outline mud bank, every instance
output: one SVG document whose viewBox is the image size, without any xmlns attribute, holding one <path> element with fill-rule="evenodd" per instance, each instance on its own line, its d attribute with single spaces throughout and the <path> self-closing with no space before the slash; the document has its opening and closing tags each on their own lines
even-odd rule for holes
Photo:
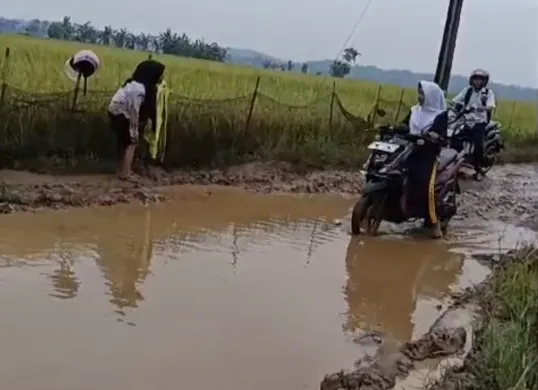
<svg viewBox="0 0 538 390">
<path fill-rule="evenodd" d="M 473 324 L 475 337 L 475 342 L 462 364 L 448 368 L 442 377 L 428 386 L 428 390 L 472 389 L 479 390 L 538 389 L 538 251 L 534 248 L 523 248 L 525 249 L 511 251 L 496 259 L 497 264 L 488 278 L 472 290 L 460 295 L 460 304 L 477 303 L 480 315 Z"/>
<path fill-rule="evenodd" d="M 444 390 L 455 389 L 484 390 L 531 389 L 538 388 L 538 283 L 538 252 L 534 247 L 510 251 L 502 255 L 491 255 L 488 262 L 492 267 L 492 272 L 484 281 L 459 293 L 453 294 L 449 308 L 437 319 L 428 332 L 417 340 L 406 343 L 398 351 L 387 354 L 382 347 L 378 349 L 376 355 L 364 357 L 355 362 L 355 369 L 351 371 L 344 370 L 325 376 L 320 385 L 320 390 L 368 390 L 413 389 Z M 419 365 L 427 359 L 435 364 L 425 370 Z M 383 335 L 375 334 L 376 343 L 383 344 Z M 363 338 L 373 337 L 366 334 Z"/>
<path fill-rule="evenodd" d="M 45 209 L 58 209 L 69 207 L 101 206 L 133 202 L 148 203 L 166 200 L 166 188 L 174 185 L 221 186 L 232 186 L 259 193 L 272 193 L 276 192 L 318 194 L 336 193 L 349 194 L 360 194 L 364 183 L 364 177 L 358 172 L 350 172 L 338 170 L 308 171 L 283 162 L 269 162 L 267 163 L 252 163 L 235 166 L 222 170 L 208 170 L 164 172 L 160 170 L 147 172 L 138 183 L 128 183 L 117 180 L 113 175 L 56 175 L 32 173 L 24 171 L 0 170 L 0 213 L 7 213 Z M 536 184 L 538 176 L 538 167 L 533 165 L 504 165 L 495 168 L 484 182 L 464 184 L 464 192 L 460 197 L 460 209 L 455 219 L 465 220 L 473 216 L 483 220 L 493 219 L 505 222 L 517 220 L 517 224 L 532 228 L 538 225 L 538 188 Z"/>
<path fill-rule="evenodd" d="M 0 213 L 10 213 L 20 211 L 31 211 L 45 209 L 59 209 L 67 207 L 106 206 L 123 203 L 136 202 L 145 203 L 158 202 L 166 199 L 166 187 L 177 185 L 217 186 L 232 186 L 259 193 L 283 192 L 288 193 L 340 193 L 355 194 L 360 193 L 364 180 L 360 173 L 330 170 L 324 171 L 300 171 L 290 164 L 277 162 L 253 163 L 236 166 L 223 170 L 166 172 L 159 170 L 149 172 L 136 183 L 123 182 L 110 175 L 55 176 L 51 175 L 9 170 L 0 171 Z"/>
<path fill-rule="evenodd" d="M 509 357 L 519 362 L 524 361 L 527 366 L 517 367 L 511 364 L 509 369 L 519 373 L 519 377 L 504 387 L 488 381 L 483 377 L 496 372 L 500 378 L 509 377 L 500 367 L 508 366 L 508 362 L 500 359 L 501 351 L 510 349 L 510 342 L 492 352 L 492 342 L 507 334 L 502 327 L 506 326 L 508 317 L 522 317 L 522 313 L 510 312 L 506 305 L 517 305 L 515 297 L 508 303 L 505 295 L 515 294 L 530 295 L 529 290 L 536 289 L 533 279 L 538 280 L 538 272 L 524 280 L 514 280 L 512 265 L 533 264 L 534 269 L 538 270 L 538 254 L 530 250 L 499 252 L 509 249 L 499 246 L 494 254 L 472 254 L 476 261 L 492 269 L 490 276 L 476 286 L 452 295 L 448 308 L 422 337 L 406 344 L 392 353 L 383 352 L 381 347 L 380 353 L 357 361 L 353 371 L 341 371 L 326 375 L 320 386 L 320 390 L 355 390 L 418 389 L 430 388 L 434 390 L 449 389 L 481 389 L 533 388 L 537 387 L 514 387 L 524 372 L 536 372 L 538 368 L 538 357 L 534 360 L 520 356 L 515 352 Z M 476 226 L 484 236 L 483 227 L 490 223 L 499 228 L 498 235 L 515 234 L 501 231 L 509 225 L 535 230 L 538 225 L 538 188 L 536 184 L 537 169 L 531 165 L 512 166 L 506 165 L 495 168 L 484 182 L 466 182 L 460 196 L 459 211 L 453 224 L 461 234 L 468 234 Z M 538 306 L 519 303 L 521 310 L 536 313 L 535 324 L 538 324 Z M 497 322 L 495 328 L 486 330 L 493 317 Z M 376 338 L 381 345 L 385 336 L 377 334 Z M 521 334 L 511 334 L 509 339 L 522 338 Z M 538 303 L 538 291 L 533 299 L 528 297 Z M 526 338 L 520 345 L 530 342 Z M 538 340 L 532 343 L 538 347 Z M 499 326 L 499 318 L 503 319 Z"/>
<path fill-rule="evenodd" d="M 458 308 L 454 305 L 435 321 L 428 332 L 418 339 L 406 343 L 395 352 L 390 353 L 381 346 L 375 355 L 362 358 L 355 362 L 355 368 L 352 372 L 344 370 L 325 376 L 320 385 L 320 390 L 386 390 L 396 388 L 408 388 L 404 383 L 412 373 L 418 369 L 421 362 L 430 359 L 439 359 L 467 353 L 471 344 L 468 340 L 472 337 L 467 320 L 463 320 Z M 383 343 L 382 336 L 377 335 L 380 339 L 379 343 Z"/>
</svg>

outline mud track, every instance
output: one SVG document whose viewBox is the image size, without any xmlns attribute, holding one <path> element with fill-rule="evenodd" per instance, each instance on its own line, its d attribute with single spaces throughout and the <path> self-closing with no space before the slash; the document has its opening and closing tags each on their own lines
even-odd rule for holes
<svg viewBox="0 0 538 390">
<path fill-rule="evenodd" d="M 266 193 L 282 192 L 291 193 L 322 194 L 327 193 L 360 194 L 365 180 L 360 173 L 334 170 L 320 171 L 299 171 L 289 164 L 278 162 L 267 163 L 253 163 L 236 166 L 223 170 L 197 171 L 179 171 L 173 172 L 155 171 L 149 172 L 139 183 L 128 183 L 117 180 L 113 175 L 56 176 L 18 171 L 0 170 L 0 212 L 5 213 L 46 209 L 58 209 L 68 207 L 80 207 L 135 202 L 148 203 L 166 200 L 165 187 L 184 184 L 203 186 L 217 185 L 239 187 L 251 192 Z M 469 218 L 477 218 L 481 220 L 492 219 L 533 228 L 538 226 L 538 165 L 505 165 L 495 168 L 483 183 L 464 184 L 464 192 L 459 198 L 460 207 L 456 220 L 465 220 Z"/>
<path fill-rule="evenodd" d="M 321 194 L 328 193 L 360 194 L 365 180 L 359 173 L 336 171 L 299 172 L 288 164 L 276 162 L 246 164 L 222 170 L 203 171 L 153 172 L 137 184 L 118 181 L 112 176 L 54 176 L 15 171 L 0 171 L 0 213 L 101 205 L 110 205 L 133 202 L 148 203 L 166 200 L 168 191 L 173 185 L 220 186 L 232 186 L 259 193 L 271 193 L 276 192 Z M 428 332 L 419 339 L 406 343 L 396 351 L 388 352 L 379 347 L 375 355 L 366 357 L 356 362 L 356 369 L 350 372 L 342 371 L 325 376 L 320 386 L 320 390 L 356 390 L 360 389 L 377 390 L 390 389 L 409 376 L 421 361 L 468 353 L 473 332 L 460 322 L 462 305 L 468 303 L 470 294 L 455 296 L 451 307 L 436 321 Z M 501 222 L 536 230 L 538 226 L 538 165 L 503 165 L 495 168 L 482 183 L 464 182 L 464 191 L 459 198 L 460 209 L 453 223 L 465 229 L 474 222 L 483 223 Z M 365 339 L 373 338 L 376 343 L 383 344 L 383 335 L 363 335 Z M 496 261 L 492 256 L 485 260 L 490 263 Z"/>
<path fill-rule="evenodd" d="M 58 209 L 70 207 L 102 206 L 133 202 L 149 203 L 166 200 L 166 188 L 174 185 L 221 186 L 232 186 L 259 193 L 285 192 L 290 193 L 340 193 L 355 194 L 360 193 L 364 180 L 359 173 L 336 171 L 299 172 L 289 164 L 276 162 L 254 163 L 231 167 L 225 170 L 167 172 L 159 170 L 150 171 L 137 183 L 122 182 L 111 175 L 75 176 L 56 176 L 17 171 L 0 171 L 0 213 L 10 213 L 20 211 L 32 211 L 46 209 Z"/>
</svg>

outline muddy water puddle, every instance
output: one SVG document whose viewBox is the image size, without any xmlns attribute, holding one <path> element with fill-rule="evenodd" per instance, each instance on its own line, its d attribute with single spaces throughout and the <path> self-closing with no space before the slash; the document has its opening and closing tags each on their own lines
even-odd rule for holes
<svg viewBox="0 0 538 390">
<path fill-rule="evenodd" d="M 350 239 L 344 228 L 333 221 L 346 215 L 353 201 L 341 198 L 246 195 L 238 191 L 184 191 L 172 202 L 143 208 L 127 206 L 49 213 L 3 216 L 0 223 L 0 307 L 2 311 L 2 351 L 0 355 L 0 387 L 12 390 L 169 389 L 317 389 L 324 374 L 351 367 L 362 356 L 375 354 L 379 349 L 396 350 L 399 345 L 426 332 L 449 302 L 450 293 L 484 278 L 485 268 L 448 249 L 447 243 L 395 239 L 391 237 Z"/>
</svg>

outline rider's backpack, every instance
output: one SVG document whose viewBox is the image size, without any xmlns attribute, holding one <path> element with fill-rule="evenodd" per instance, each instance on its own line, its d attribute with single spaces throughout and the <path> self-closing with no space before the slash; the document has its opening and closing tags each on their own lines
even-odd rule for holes
<svg viewBox="0 0 538 390">
<path fill-rule="evenodd" d="M 468 87 L 464 98 L 464 107 L 468 107 L 466 106 L 468 105 L 473 92 L 473 88 L 472 87 Z M 491 120 L 491 112 L 488 111 L 487 114 L 487 118 L 488 124 Z M 487 88 L 485 88 L 482 93 L 486 95 L 487 97 L 489 94 L 489 89 Z"/>
</svg>

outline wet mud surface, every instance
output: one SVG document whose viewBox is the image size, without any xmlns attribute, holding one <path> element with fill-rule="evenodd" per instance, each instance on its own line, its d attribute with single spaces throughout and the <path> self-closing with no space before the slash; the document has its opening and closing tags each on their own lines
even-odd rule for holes
<svg viewBox="0 0 538 390">
<path fill-rule="evenodd" d="M 139 382 L 151 387 L 169 388 L 177 371 L 177 358 L 186 369 L 184 373 L 198 388 L 259 388 L 260 380 L 270 388 L 318 388 L 322 390 L 357 390 L 412 389 L 422 365 L 449 357 L 466 358 L 474 335 L 469 327 L 475 283 L 485 280 L 488 270 L 463 259 L 470 255 L 487 267 L 507 260 L 499 252 L 516 244 L 538 227 L 538 167 L 531 165 L 497 166 L 482 183 L 466 182 L 449 239 L 442 243 L 393 239 L 403 231 L 386 228 L 386 237 L 350 240 L 336 221 L 353 204 L 354 198 L 331 203 L 308 203 L 305 198 L 288 203 L 275 196 L 253 199 L 219 191 L 220 186 L 235 187 L 258 193 L 359 194 L 364 181 L 359 174 L 333 171 L 300 173 L 283 163 L 247 164 L 224 171 L 179 172 L 155 175 L 136 184 L 121 182 L 109 176 L 58 177 L 0 170 L 0 213 L 125 203 L 126 209 L 74 210 L 52 219 L 44 214 L 4 216 L 0 227 L 0 249 L 0 297 L 20 294 L 27 308 L 49 308 L 51 315 L 41 315 L 40 327 L 33 328 L 35 357 L 40 347 L 52 351 L 63 336 L 76 341 L 71 348 L 49 356 L 52 366 L 80 374 L 80 379 L 56 372 L 62 381 L 49 381 L 57 389 L 72 388 L 77 381 L 87 380 L 86 387 L 128 388 L 124 376 L 143 363 L 135 357 L 138 352 L 147 361 L 159 362 L 139 374 Z M 23 364 L 40 365 L 22 350 L 13 357 L 0 355 L 8 388 L 40 389 L 41 379 L 24 379 Z M 54 287 L 50 297 L 67 302 L 84 301 L 83 305 L 52 306 L 48 300 L 22 294 L 21 287 L 32 286 L 45 273 Z M 106 306 L 97 301 L 100 295 L 107 295 L 116 321 L 135 330 L 144 341 L 135 347 L 127 336 L 112 330 Z M 80 365 L 99 366 L 98 357 L 104 353 L 117 362 L 115 373 L 107 372 L 98 380 L 88 371 L 80 372 Z M 232 385 L 226 387 L 197 371 L 208 364 L 218 371 L 224 357 L 214 351 L 228 352 L 229 362 L 219 375 Z M 6 326 L 17 334 L 18 321 L 32 323 L 19 312 L 8 313 Z M 243 366 L 251 348 L 264 351 L 264 362 Z M 346 309 L 340 307 L 341 280 L 339 266 L 345 256 L 346 281 L 343 290 Z M 77 333 L 92 323 L 111 332 L 109 337 L 101 332 Z M 274 372 L 287 372 L 294 366 L 291 383 L 276 378 Z M 47 271 L 19 273 L 34 263 Z M 186 351 L 195 366 L 177 356 L 177 350 Z M 189 202 L 179 206 L 156 204 L 167 200 Z M 41 337 L 54 329 L 59 336 L 50 341 Z M 172 186 L 182 184 L 197 191 L 181 192 Z M 244 376 L 231 380 L 225 372 L 244 372 Z M 249 225 L 247 221 L 267 221 L 269 217 L 281 221 Z M 84 357 L 73 358 L 76 348 L 86 351 Z M 143 203 L 150 207 L 134 209 L 128 203 Z M 107 291 L 102 293 L 98 278 L 104 278 Z M 58 330 L 58 318 L 71 318 Z M 192 339 L 200 348 L 188 354 Z M 208 234 L 207 229 L 224 229 L 225 233 Z M 106 351 L 92 349 L 106 340 Z M 218 271 L 204 267 L 208 259 Z M 95 262 L 99 271 L 95 273 L 88 263 Z M 289 359 L 278 357 L 284 349 Z M 333 315 L 340 308 L 344 318 Z M 347 241 L 347 253 L 340 253 Z M 161 288 L 151 282 L 159 279 Z M 178 334 L 190 342 L 178 340 Z M 70 317 L 77 311 L 77 321 Z"/>
<path fill-rule="evenodd" d="M 232 189 L 215 188 L 211 196 L 200 190 L 184 191 L 179 200 L 159 204 L 73 209 L 66 212 L 18 213 L 0 216 L 0 307 L 4 315 L 5 347 L 0 355 L 0 387 L 17 390 L 114 388 L 118 389 L 145 388 L 176 389 L 178 381 L 195 389 L 318 389 L 325 374 L 345 368 L 353 373 L 353 362 L 359 360 L 361 382 L 391 384 L 397 373 L 419 366 L 430 345 L 435 355 L 459 346 L 439 331 L 432 337 L 419 342 L 446 305 L 453 290 L 483 276 L 480 271 L 465 268 L 464 255 L 448 251 L 446 244 L 429 241 L 417 242 L 392 238 L 352 239 L 332 221 L 345 215 L 354 199 L 333 197 L 250 194 Z M 47 351 L 46 362 L 41 351 Z"/>
<path fill-rule="evenodd" d="M 359 172 L 329 171 L 299 172 L 289 164 L 278 162 L 268 163 L 252 163 L 231 167 L 225 170 L 165 172 L 161 170 L 150 171 L 136 183 L 122 182 L 109 175 L 77 176 L 55 176 L 13 171 L 0 171 L 0 213 L 37 210 L 49 208 L 53 209 L 102 205 L 110 205 L 133 202 L 142 203 L 151 203 L 166 200 L 166 187 L 177 185 L 222 186 L 232 186 L 259 193 L 273 193 L 278 192 L 316 194 L 360 194 L 365 180 Z M 483 182 L 465 181 L 463 185 L 464 192 L 459 197 L 459 211 L 454 221 L 465 221 L 471 218 L 475 220 L 495 220 L 533 229 L 538 228 L 538 165 L 502 165 L 494 168 Z"/>
<path fill-rule="evenodd" d="M 388 353 L 381 348 L 377 350 L 375 355 L 357 359 L 354 370 L 342 370 L 325 376 L 321 383 L 320 390 L 373 390 L 398 389 L 424 389 L 428 384 L 435 383 L 434 389 L 456 388 L 457 381 L 469 375 L 464 369 L 465 363 L 473 354 L 473 327 L 476 323 L 478 307 L 475 297 L 488 287 L 489 278 L 485 277 L 469 286 L 453 293 L 446 304 L 447 308 L 426 333 L 403 345 L 396 351 Z M 536 243 L 538 223 L 538 167 L 533 165 L 513 166 L 496 167 L 483 182 L 464 182 L 464 191 L 459 198 L 459 211 L 451 226 L 454 231 L 449 237 L 449 241 L 457 241 L 466 247 L 464 251 L 468 257 L 490 268 L 501 267 L 515 258 L 513 249 L 525 244 Z M 410 232 L 410 227 L 392 226 L 385 229 L 384 234 L 391 235 Z M 443 358 L 450 362 L 447 375 L 440 369 Z M 375 340 L 382 346 L 386 335 L 375 333 Z M 437 362 L 426 370 L 419 366 L 424 361 Z M 419 377 L 420 371 L 426 371 Z"/>
<path fill-rule="evenodd" d="M 337 193 L 358 194 L 362 188 L 364 178 L 358 173 L 338 171 L 299 172 L 289 164 L 276 162 L 272 163 L 254 163 L 231 167 L 225 170 L 164 172 L 160 170 L 151 171 L 137 183 L 122 182 L 111 176 L 98 175 L 90 176 L 55 176 L 13 171 L 0 171 L 0 213 L 6 213 L 44 209 L 48 208 L 53 209 L 101 205 L 110 205 L 133 202 L 144 203 L 158 202 L 166 199 L 163 188 L 176 185 L 221 186 L 232 186 L 258 193 L 272 193 L 276 192 L 318 194 Z"/>
</svg>

